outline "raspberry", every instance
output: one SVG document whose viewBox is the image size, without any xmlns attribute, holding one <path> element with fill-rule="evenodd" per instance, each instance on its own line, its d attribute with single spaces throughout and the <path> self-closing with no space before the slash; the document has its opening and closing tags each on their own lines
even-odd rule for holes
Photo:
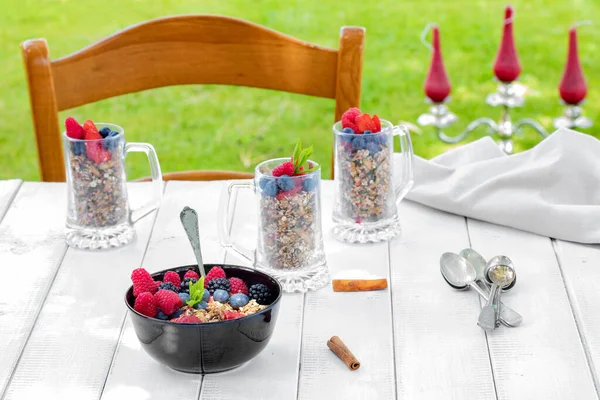
<svg viewBox="0 0 600 400">
<path fill-rule="evenodd" d="M 246 295 L 248 295 L 248 289 L 246 285 L 242 279 L 234 277 L 233 277 L 229 279 L 230 287 L 230 293 L 233 294 L 242 293 Z"/>
<path fill-rule="evenodd" d="M 213 267 L 206 275 L 204 285 L 206 289 L 211 280 L 218 278 L 226 278 L 226 275 L 224 271 L 221 267 Z"/>
<path fill-rule="evenodd" d="M 240 312 L 228 310 L 223 313 L 223 319 L 226 320 L 231 320 L 243 317 L 245 315 L 241 313 Z"/>
<path fill-rule="evenodd" d="M 84 131 L 82 126 L 77 122 L 75 118 L 71 117 L 68 117 L 65 121 L 66 133 L 69 138 L 83 140 L 84 138 Z"/>
<path fill-rule="evenodd" d="M 157 305 L 155 300 L 152 294 L 148 292 L 144 292 L 139 295 L 135 300 L 134 309 L 135 310 L 143 315 L 151 317 L 155 317 L 158 311 Z"/>
<path fill-rule="evenodd" d="M 171 322 L 186 323 L 200 323 L 202 322 L 200 319 L 193 315 L 181 315 L 180 317 L 170 320 Z"/>
<path fill-rule="evenodd" d="M 290 197 L 296 194 L 303 189 L 301 188 L 303 187 L 297 187 L 289 191 L 283 192 L 279 192 L 276 196 L 277 200 L 282 200 L 288 197 Z"/>
<path fill-rule="evenodd" d="M 293 176 L 295 171 L 294 166 L 294 165 L 291 161 L 287 161 L 273 169 L 272 174 L 273 176 L 278 177 L 284 175 Z"/>
<path fill-rule="evenodd" d="M 376 133 L 381 131 L 381 122 L 378 116 L 377 115 L 373 115 L 372 120 L 374 121 L 376 130 L 373 130 L 373 133 Z"/>
<path fill-rule="evenodd" d="M 188 270 L 185 274 L 184 276 L 184 280 L 186 278 L 193 278 L 197 280 L 201 278 L 200 277 L 196 272 L 192 270 Z"/>
<path fill-rule="evenodd" d="M 167 271 L 163 277 L 163 282 L 170 282 L 177 288 L 179 288 L 181 284 L 181 280 L 177 272 L 171 271 Z"/>
<path fill-rule="evenodd" d="M 83 129 L 85 133 L 84 137 L 86 141 L 89 140 L 94 142 L 86 143 L 86 153 L 89 159 L 98 164 L 108 161 L 111 157 L 111 152 L 103 148 L 102 136 L 99 133 L 95 125 L 91 120 L 86 120 L 83 126 Z"/>
<path fill-rule="evenodd" d="M 348 110 L 343 114 L 341 119 L 342 123 L 342 127 L 344 128 L 348 127 L 353 129 L 355 133 L 359 131 L 356 129 L 356 118 L 361 115 L 361 112 L 359 108 L 353 107 Z"/>
<path fill-rule="evenodd" d="M 183 304 L 181 299 L 178 294 L 172 291 L 168 290 L 159 290 L 154 297 L 160 310 L 167 315 L 170 315 L 176 312 Z"/>
<path fill-rule="evenodd" d="M 157 286 L 153 280 L 151 276 L 146 270 L 142 268 L 138 268 L 133 271 L 131 275 L 131 279 L 133 283 L 134 291 L 134 295 L 136 297 L 142 293 L 147 292 L 154 294 L 157 290 Z"/>
<path fill-rule="evenodd" d="M 372 132 L 375 132 L 377 127 L 375 121 L 373 121 L 373 120 L 369 114 L 362 114 L 356 118 L 356 123 L 358 127 L 360 132 L 363 132 L 369 130 Z"/>
</svg>

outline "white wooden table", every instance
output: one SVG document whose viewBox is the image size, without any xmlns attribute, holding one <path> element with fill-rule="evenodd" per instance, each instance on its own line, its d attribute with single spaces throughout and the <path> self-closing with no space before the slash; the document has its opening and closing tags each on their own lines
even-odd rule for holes
<svg viewBox="0 0 600 400">
<path fill-rule="evenodd" d="M 363 268 L 389 279 L 389 290 L 359 293 L 333 293 L 330 287 L 309 294 L 284 295 L 275 333 L 267 348 L 256 359 L 235 371 L 204 376 L 171 371 L 146 355 L 139 345 L 122 298 L 132 269 L 142 266 L 151 272 L 195 261 L 177 215 L 186 204 L 198 210 L 205 262 L 242 263 L 224 252 L 217 242 L 216 219 L 221 183 L 169 182 L 161 209 L 136 224 L 138 238 L 132 245 L 116 250 L 94 253 L 67 248 L 63 234 L 66 195 L 64 184 L 32 183 L 0 180 L 0 399 L 277 399 L 536 399 L 579 400 L 598 399 L 600 360 L 600 247 L 567 243 L 434 210 L 406 201 L 400 207 L 404 235 L 389 243 L 350 246 L 333 240 L 330 233 L 333 192 L 331 182 L 324 182 L 323 198 L 325 241 L 328 263 L 334 277 L 346 270 Z M 475 323 L 481 304 L 474 292 L 456 292 L 446 285 L 439 273 L 439 256 L 446 251 L 457 252 L 470 245 L 488 258 L 500 253 L 510 256 L 518 271 L 518 285 L 502 299 L 525 317 L 523 325 L 513 329 L 502 327 L 487 336 Z M 254 201 L 248 192 L 238 198 L 232 230 L 237 236 L 252 240 L 254 233 Z M 352 373 L 327 349 L 326 340 L 338 334 L 361 361 L 361 369 Z M 131 199 L 142 198 L 149 188 L 143 184 L 131 184 Z"/>
</svg>

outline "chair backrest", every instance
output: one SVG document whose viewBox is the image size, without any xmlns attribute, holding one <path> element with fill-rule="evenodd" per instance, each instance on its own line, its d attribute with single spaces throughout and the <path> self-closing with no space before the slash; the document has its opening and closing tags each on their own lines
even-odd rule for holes
<svg viewBox="0 0 600 400">
<path fill-rule="evenodd" d="M 359 106 L 365 29 L 360 27 L 342 27 L 339 50 L 328 49 L 304 42 L 252 23 L 228 17 L 207 15 L 190 15 L 155 19 L 128 28 L 70 55 L 51 61 L 47 42 L 43 39 L 26 40 L 21 46 L 26 68 L 42 181 L 65 181 L 65 172 L 57 112 L 120 95 L 165 86 L 189 84 L 221 84 L 263 88 L 336 99 L 335 120 L 339 120 L 347 108 Z"/>
</svg>

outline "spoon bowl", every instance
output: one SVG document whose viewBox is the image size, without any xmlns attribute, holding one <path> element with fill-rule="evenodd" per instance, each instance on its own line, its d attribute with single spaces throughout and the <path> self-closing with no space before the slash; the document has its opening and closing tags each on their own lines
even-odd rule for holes
<svg viewBox="0 0 600 400">
<path fill-rule="evenodd" d="M 471 248 L 467 248 L 460 251 L 459 255 L 469 261 L 474 268 L 476 272 L 477 277 L 476 278 L 477 281 L 485 281 L 485 272 L 487 267 L 487 263 L 483 257 L 476 251 Z"/>
<path fill-rule="evenodd" d="M 443 254 L 440 259 L 440 269 L 443 276 L 450 285 L 457 288 L 465 288 L 471 284 L 476 278 L 476 271 L 469 261 L 455 253 L 448 252 Z"/>
</svg>

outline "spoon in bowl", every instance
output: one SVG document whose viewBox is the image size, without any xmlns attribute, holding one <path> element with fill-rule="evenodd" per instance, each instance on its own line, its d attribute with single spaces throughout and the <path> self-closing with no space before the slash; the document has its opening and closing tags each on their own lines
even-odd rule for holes
<svg viewBox="0 0 600 400">
<path fill-rule="evenodd" d="M 477 274 L 474 267 L 464 258 L 454 253 L 444 253 L 440 259 L 440 269 L 443 277 L 450 286 L 458 290 L 464 290 L 471 287 L 481 295 L 485 300 L 489 300 L 489 294 L 487 290 L 483 290 L 480 286 L 475 283 L 475 278 Z M 500 322 L 509 327 L 517 327 L 522 321 L 521 315 L 507 306 L 502 306 L 499 318 Z"/>
<path fill-rule="evenodd" d="M 199 227 L 197 214 L 195 210 L 191 208 L 186 206 L 180 213 L 180 219 L 184 229 L 187 235 L 191 245 L 202 277 L 205 277 L 205 270 L 202 257 L 201 250 L 199 234 Z"/>
<path fill-rule="evenodd" d="M 485 273 L 486 280 L 492 285 L 491 287 L 487 305 L 481 311 L 478 321 L 478 325 L 484 329 L 490 331 L 495 329 L 500 316 L 500 299 L 502 291 L 512 288 L 516 282 L 516 275 L 512 262 L 508 257 L 502 256 L 496 256 L 487 263 L 487 267 Z"/>
</svg>

